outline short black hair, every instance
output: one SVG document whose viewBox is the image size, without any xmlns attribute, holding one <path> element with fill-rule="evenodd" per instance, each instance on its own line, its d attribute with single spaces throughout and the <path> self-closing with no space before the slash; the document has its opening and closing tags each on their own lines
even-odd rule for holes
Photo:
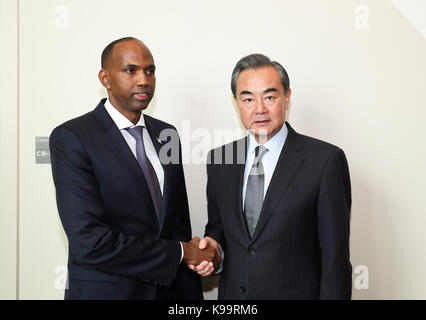
<svg viewBox="0 0 426 320">
<path fill-rule="evenodd" d="M 286 71 L 283 66 L 279 63 L 275 61 L 271 61 L 270 58 L 262 54 L 251 54 L 239 60 L 236 65 L 232 73 L 231 82 L 231 89 L 235 98 L 236 96 L 236 84 L 239 76 L 242 71 L 249 69 L 257 69 L 270 66 L 276 69 L 279 74 L 284 90 L 284 92 L 286 95 L 290 87 L 290 82 L 289 77 Z"/>
<path fill-rule="evenodd" d="M 115 45 L 122 42 L 129 41 L 133 40 L 140 41 L 140 40 L 133 37 L 123 37 L 112 42 L 106 46 L 102 53 L 101 58 L 101 66 L 103 70 L 107 65 L 109 59 L 112 53 L 113 49 Z"/>
</svg>

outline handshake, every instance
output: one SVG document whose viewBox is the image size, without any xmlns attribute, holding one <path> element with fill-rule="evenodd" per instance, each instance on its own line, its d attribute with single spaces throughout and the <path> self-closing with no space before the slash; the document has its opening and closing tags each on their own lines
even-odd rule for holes
<svg viewBox="0 0 426 320">
<path fill-rule="evenodd" d="M 184 253 L 182 262 L 188 265 L 188 268 L 196 272 L 202 276 L 207 276 L 213 273 L 213 271 L 217 269 L 220 264 L 222 260 L 219 246 L 217 242 L 213 239 L 209 237 L 205 237 L 202 241 L 199 237 L 195 237 L 189 242 L 182 242 Z"/>
</svg>

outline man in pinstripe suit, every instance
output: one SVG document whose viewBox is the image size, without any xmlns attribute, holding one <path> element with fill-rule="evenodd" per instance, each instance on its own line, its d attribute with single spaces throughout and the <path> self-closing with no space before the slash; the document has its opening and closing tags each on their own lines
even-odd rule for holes
<svg viewBox="0 0 426 320">
<path fill-rule="evenodd" d="M 299 134 L 284 120 L 291 94 L 287 72 L 281 65 L 260 54 L 255 54 L 240 59 L 233 72 L 231 86 L 243 125 L 249 132 L 249 136 L 213 150 L 209 154 L 207 169 L 208 222 L 206 226 L 205 237 L 200 243 L 200 248 L 213 246 L 224 258 L 220 271 L 219 299 L 351 299 L 352 270 L 349 252 L 349 233 L 351 198 L 351 190 L 348 166 L 343 150 L 331 144 Z M 203 276 L 210 275 L 214 271 L 211 263 L 204 262 L 196 266 L 188 266 Z"/>
</svg>

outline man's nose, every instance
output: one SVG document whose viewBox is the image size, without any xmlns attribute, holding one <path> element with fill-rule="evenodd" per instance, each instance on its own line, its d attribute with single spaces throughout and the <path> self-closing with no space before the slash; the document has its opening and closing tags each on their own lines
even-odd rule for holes
<svg viewBox="0 0 426 320">
<path fill-rule="evenodd" d="M 139 71 L 137 75 L 137 85 L 140 86 L 147 86 L 149 82 L 147 74 L 143 71 Z"/>
<path fill-rule="evenodd" d="M 265 103 L 263 100 L 264 99 L 258 99 L 257 101 L 256 99 L 255 109 L 255 113 L 258 114 L 262 114 L 266 112 L 266 108 Z"/>
</svg>

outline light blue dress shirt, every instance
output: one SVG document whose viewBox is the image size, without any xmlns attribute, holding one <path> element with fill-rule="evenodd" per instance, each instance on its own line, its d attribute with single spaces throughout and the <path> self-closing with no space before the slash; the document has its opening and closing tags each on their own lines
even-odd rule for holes
<svg viewBox="0 0 426 320">
<path fill-rule="evenodd" d="M 268 188 L 280 155 L 285 142 L 287 137 L 288 131 L 287 127 L 284 122 L 281 129 L 269 140 L 263 145 L 269 150 L 265 153 L 261 159 L 262 164 L 264 168 L 264 193 L 263 197 L 265 197 Z M 260 145 L 256 140 L 254 136 L 250 133 L 248 136 L 248 147 L 245 166 L 242 193 L 242 207 L 244 212 L 245 200 L 247 184 L 249 173 L 253 164 L 255 156 L 255 148 Z"/>
</svg>

